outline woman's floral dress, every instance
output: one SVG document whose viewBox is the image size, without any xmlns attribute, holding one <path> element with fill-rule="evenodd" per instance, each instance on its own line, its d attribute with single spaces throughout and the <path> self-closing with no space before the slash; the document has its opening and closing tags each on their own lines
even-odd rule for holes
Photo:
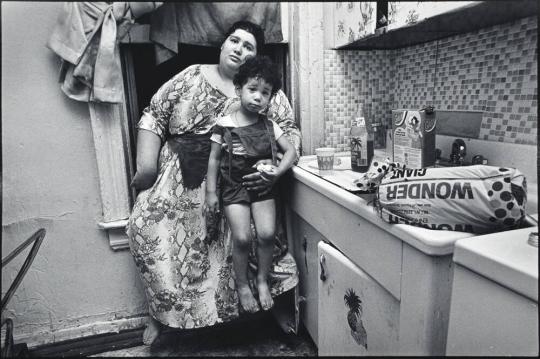
<svg viewBox="0 0 540 359">
<path fill-rule="evenodd" d="M 151 317 L 168 326 L 178 328 L 198 328 L 229 321 L 240 316 L 232 266 L 230 233 L 225 218 L 205 218 L 202 212 L 202 205 L 205 200 L 205 180 L 198 189 L 190 190 L 184 188 L 177 154 L 172 151 L 167 141 L 168 135 L 188 133 L 202 134 L 210 132 L 216 118 L 227 114 L 238 108 L 240 99 L 228 97 L 209 83 L 201 72 L 201 65 L 193 65 L 182 71 L 166 83 L 156 92 L 138 124 L 138 128 L 148 130 L 160 136 L 163 144 L 159 157 L 159 170 L 157 179 L 153 186 L 138 195 L 127 228 L 131 252 L 143 280 Z M 274 265 L 270 273 L 271 293 L 276 296 L 295 287 L 298 282 L 298 272 L 293 258 L 287 251 L 287 242 L 282 225 L 279 220 L 274 250 Z M 268 117 L 280 125 L 300 154 L 300 133 L 294 122 L 291 107 L 283 92 L 279 91 L 269 106 Z M 256 263 L 253 250 L 250 259 L 250 276 L 254 276 Z M 207 235 L 207 221 L 209 230 Z"/>
</svg>

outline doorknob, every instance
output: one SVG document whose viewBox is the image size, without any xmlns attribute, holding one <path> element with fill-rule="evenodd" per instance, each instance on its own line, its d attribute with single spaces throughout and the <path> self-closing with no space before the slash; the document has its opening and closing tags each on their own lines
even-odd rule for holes
<svg viewBox="0 0 540 359">
<path fill-rule="evenodd" d="M 323 282 L 324 281 L 327 279 L 326 268 L 325 258 L 323 254 L 321 254 L 319 259 L 320 269 L 321 269 L 320 278 Z"/>
</svg>

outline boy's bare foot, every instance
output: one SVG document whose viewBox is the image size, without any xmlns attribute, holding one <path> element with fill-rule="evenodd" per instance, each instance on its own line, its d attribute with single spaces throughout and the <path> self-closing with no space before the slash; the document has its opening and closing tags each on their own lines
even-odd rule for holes
<svg viewBox="0 0 540 359">
<path fill-rule="evenodd" d="M 251 291 L 251 290 L 248 285 L 244 285 L 246 286 L 238 286 L 237 289 L 239 300 L 242 307 L 245 311 L 250 313 L 254 313 L 259 309 L 258 304 Z"/>
<path fill-rule="evenodd" d="M 257 285 L 258 292 L 259 296 L 259 300 L 261 304 L 263 310 L 268 310 L 272 307 L 274 303 L 273 302 L 268 284 L 266 280 L 258 280 Z"/>
<path fill-rule="evenodd" d="M 146 329 L 144 330 L 143 337 L 143 344 L 148 345 L 150 345 L 156 340 L 160 333 L 162 328 L 160 323 L 156 320 L 154 318 L 150 317 Z"/>
</svg>

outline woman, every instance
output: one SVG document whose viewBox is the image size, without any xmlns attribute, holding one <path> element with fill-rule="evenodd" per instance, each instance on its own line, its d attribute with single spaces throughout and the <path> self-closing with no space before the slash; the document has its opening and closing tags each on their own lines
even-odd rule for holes
<svg viewBox="0 0 540 359">
<path fill-rule="evenodd" d="M 232 79 L 247 57 L 256 55 L 264 45 L 264 35 L 261 27 L 249 22 L 237 22 L 229 30 L 221 47 L 218 65 L 192 65 L 173 77 L 156 92 L 138 124 L 137 157 L 137 171 L 132 185 L 142 190 L 138 196 L 127 227 L 131 250 L 142 278 L 149 306 L 150 320 L 142 339 L 148 345 L 156 339 L 163 325 L 176 328 L 199 328 L 229 321 L 239 316 L 238 300 L 232 270 L 230 231 L 224 218 L 204 217 L 202 210 L 205 199 L 205 180 L 210 144 L 209 137 L 216 118 L 234 112 L 239 105 Z M 276 237 L 274 252 L 273 270 L 270 276 L 271 292 L 274 296 L 293 288 L 298 282 L 296 265 L 287 250 L 286 240 L 281 230 Z M 300 133 L 294 122 L 291 107 L 284 93 L 279 91 L 268 107 L 267 115 L 281 127 L 299 154 L 300 148 Z M 274 183 L 266 183 L 255 173 L 245 178 L 247 190 L 269 191 Z M 251 258 L 251 267 L 256 266 Z"/>
</svg>

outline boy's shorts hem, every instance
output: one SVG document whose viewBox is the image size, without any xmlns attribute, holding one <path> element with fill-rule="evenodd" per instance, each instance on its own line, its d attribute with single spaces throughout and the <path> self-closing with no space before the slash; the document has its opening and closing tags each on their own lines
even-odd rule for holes
<svg viewBox="0 0 540 359">
<path fill-rule="evenodd" d="M 260 202 L 271 199 L 275 199 L 275 187 L 268 193 L 262 196 L 257 195 L 260 192 L 255 192 L 249 191 L 241 185 L 237 187 L 232 187 L 224 186 L 222 189 L 222 202 L 224 206 L 232 204 L 236 204 L 243 203 L 249 204 L 253 203 Z"/>
</svg>

